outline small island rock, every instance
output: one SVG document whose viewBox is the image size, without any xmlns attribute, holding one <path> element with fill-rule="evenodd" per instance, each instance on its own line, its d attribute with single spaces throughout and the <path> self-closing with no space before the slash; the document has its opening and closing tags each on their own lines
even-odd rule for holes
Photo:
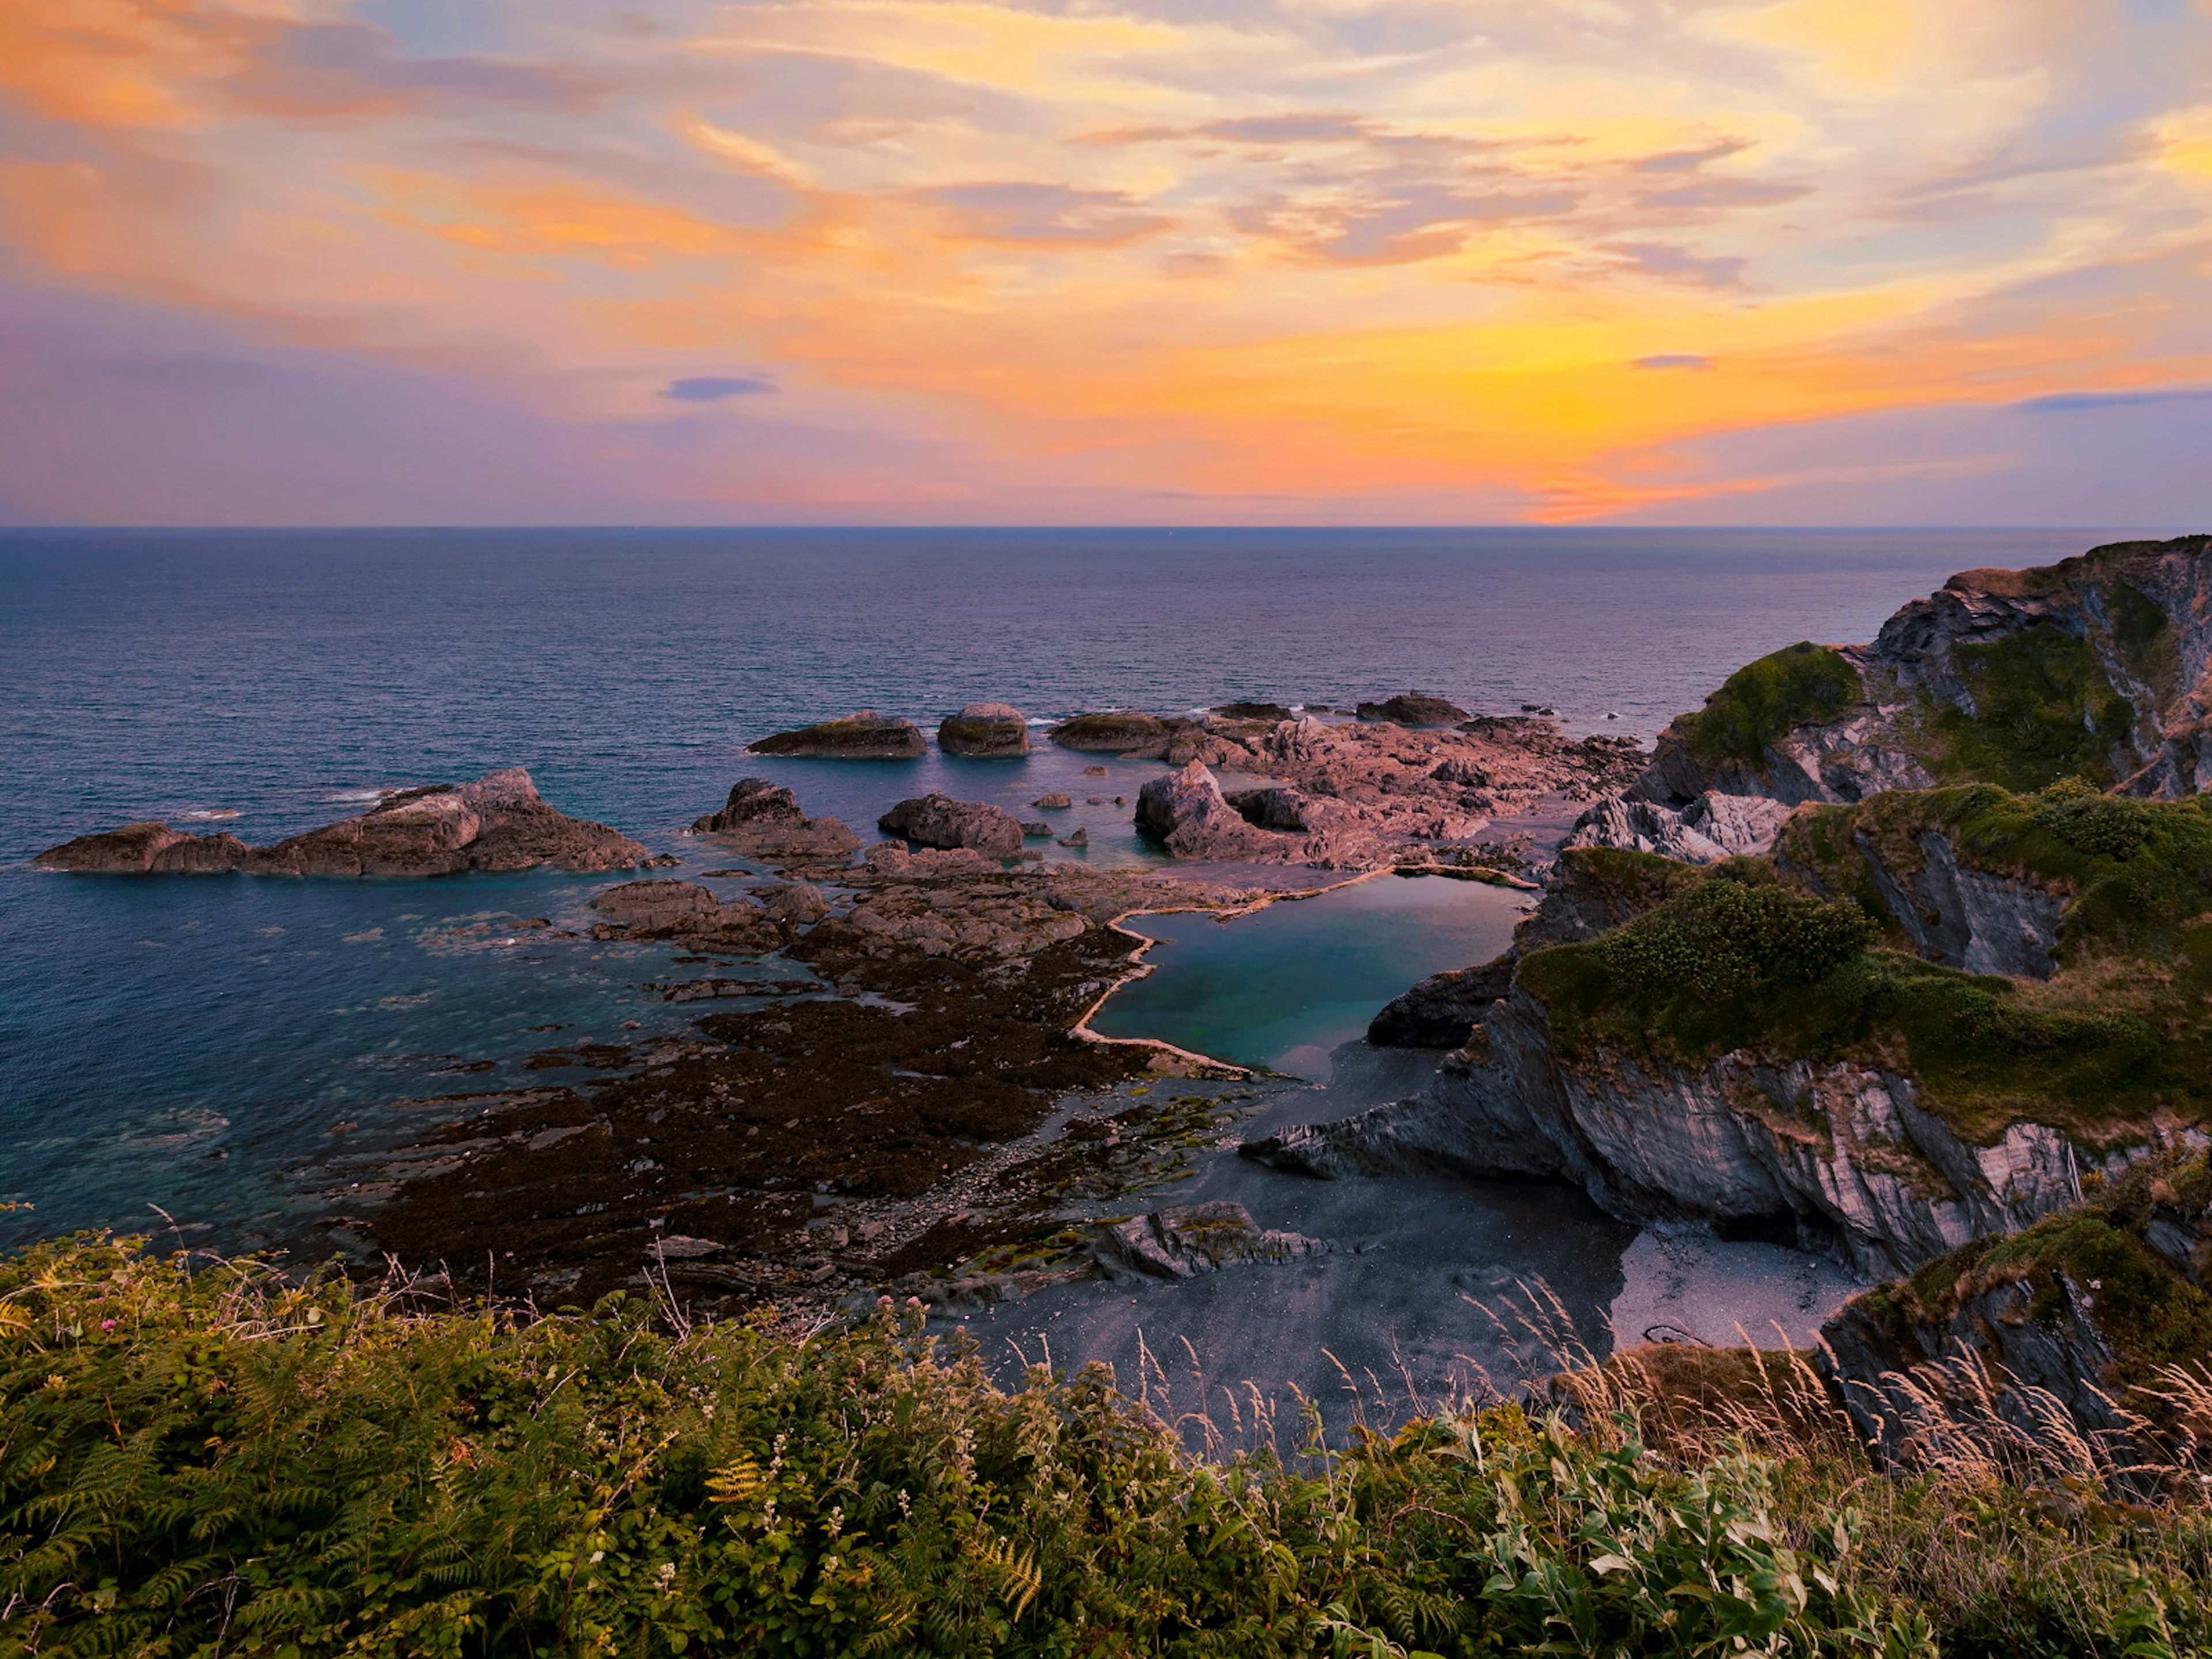
<svg viewBox="0 0 2212 1659">
<path fill-rule="evenodd" d="M 855 759 L 915 759 L 927 754 L 927 744 L 920 730 L 906 720 L 878 716 L 873 709 L 863 709 L 842 717 L 793 731 L 774 734 L 747 745 L 749 753 L 789 757 Z"/>
<path fill-rule="evenodd" d="M 1017 709 L 1002 702 L 972 703 L 941 722 L 937 738 L 942 752 L 972 757 L 1020 757 L 1030 752 L 1030 739 L 1025 717 Z"/>
</svg>

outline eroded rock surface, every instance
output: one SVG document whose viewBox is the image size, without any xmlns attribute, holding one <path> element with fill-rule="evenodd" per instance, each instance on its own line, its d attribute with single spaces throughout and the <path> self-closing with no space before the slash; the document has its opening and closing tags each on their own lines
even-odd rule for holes
<svg viewBox="0 0 2212 1659">
<path fill-rule="evenodd" d="M 468 785 L 427 787 L 386 794 L 370 811 L 260 849 L 225 833 L 194 838 L 154 822 L 76 840 L 39 854 L 35 862 L 46 868 L 94 873 L 240 872 L 285 876 L 433 876 L 475 870 L 512 872 L 547 865 L 575 872 L 630 868 L 649 861 L 646 848 L 606 825 L 567 817 L 541 799 L 525 769 L 496 770 Z"/>
<path fill-rule="evenodd" d="M 1425 978 L 1391 1001 L 1370 1021 L 1366 1039 L 1371 1046 L 1452 1050 L 1464 1047 L 1484 1013 L 1510 992 L 1513 969 L 1510 958 L 1462 969 L 1444 971 Z"/>
<path fill-rule="evenodd" d="M 735 783 L 722 810 L 694 820 L 692 834 L 715 836 L 738 853 L 763 860 L 804 862 L 815 866 L 833 866 L 845 861 L 859 848 L 859 837 L 837 818 L 810 818 L 802 812 L 792 791 L 763 779 L 748 778 Z"/>
</svg>

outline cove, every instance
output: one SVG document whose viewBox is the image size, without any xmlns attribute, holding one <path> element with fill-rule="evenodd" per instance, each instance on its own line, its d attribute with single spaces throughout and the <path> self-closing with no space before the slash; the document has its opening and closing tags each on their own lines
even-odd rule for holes
<svg viewBox="0 0 2212 1659">
<path fill-rule="evenodd" d="M 1424 976 L 1490 960 L 1504 950 L 1530 901 L 1522 890 L 1445 878 L 1388 876 L 1341 887 L 1308 899 L 1282 901 L 1226 921 L 1198 913 L 1135 916 L 1121 925 L 1157 941 L 1146 957 L 1155 971 L 1114 993 L 1091 1023 L 1102 1036 L 1159 1039 L 1212 1057 L 1323 1079 L 1330 1073 L 1329 1050 L 1360 1035 L 1382 1006 Z"/>
</svg>

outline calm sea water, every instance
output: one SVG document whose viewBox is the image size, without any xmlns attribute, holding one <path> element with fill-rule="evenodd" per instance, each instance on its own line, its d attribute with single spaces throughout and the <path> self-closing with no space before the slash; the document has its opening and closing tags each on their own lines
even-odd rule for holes
<svg viewBox="0 0 2212 1659">
<path fill-rule="evenodd" d="M 895 799 L 933 787 L 1017 806 L 1054 787 L 1076 794 L 1097 861 L 1144 860 L 1120 807 L 1152 768 L 1119 762 L 1105 781 L 1049 748 L 1025 762 L 764 763 L 739 751 L 761 733 L 866 706 L 933 723 L 968 701 L 1006 700 L 1039 718 L 1109 705 L 1173 711 L 1243 696 L 1335 704 L 1417 687 L 1492 713 L 1547 702 L 1570 727 L 1650 734 L 1747 659 L 1799 639 L 1863 640 L 1897 605 L 1972 565 L 2046 563 L 2101 539 L 2092 532 L 0 532 L 0 1196 L 38 1206 L 0 1219 L 0 1239 L 90 1224 L 143 1224 L 152 1204 L 232 1240 L 282 1232 L 295 1207 L 284 1170 L 327 1148 L 335 1124 L 390 1125 L 389 1101 L 514 1080 L 513 1062 L 548 1042 L 676 1027 L 685 1018 L 643 988 L 670 967 L 664 953 L 536 945 L 503 925 L 530 915 L 577 921 L 604 878 L 540 875 L 386 883 L 78 879 L 31 871 L 29 856 L 68 836 L 135 819 L 235 811 L 224 827 L 261 842 L 352 812 L 376 790 L 526 765 L 550 801 L 707 865 L 676 832 L 749 773 L 793 782 L 809 807 L 866 827 Z M 1355 905 L 1349 926 L 1384 951 L 1358 981 L 1296 990 L 1327 1016 L 1251 1036 L 1285 1052 L 1349 1022 L 1389 994 L 1389 939 L 1403 937 L 1406 983 L 1459 946 L 1413 913 L 1382 925 Z"/>
</svg>

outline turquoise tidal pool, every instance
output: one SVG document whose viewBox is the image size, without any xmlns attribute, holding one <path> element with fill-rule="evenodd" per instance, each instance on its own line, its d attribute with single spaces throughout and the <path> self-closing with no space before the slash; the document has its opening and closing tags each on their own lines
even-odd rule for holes
<svg viewBox="0 0 2212 1659">
<path fill-rule="evenodd" d="M 1212 1057 L 1325 1080 L 1334 1046 L 1361 1035 L 1384 1004 L 1426 975 L 1489 960 L 1504 950 L 1531 897 L 1522 890 L 1445 878 L 1378 878 L 1225 921 L 1201 913 L 1138 916 L 1123 926 L 1158 941 L 1146 955 L 1154 972 L 1114 994 L 1091 1023 L 1103 1036 L 1160 1039 Z"/>
</svg>

